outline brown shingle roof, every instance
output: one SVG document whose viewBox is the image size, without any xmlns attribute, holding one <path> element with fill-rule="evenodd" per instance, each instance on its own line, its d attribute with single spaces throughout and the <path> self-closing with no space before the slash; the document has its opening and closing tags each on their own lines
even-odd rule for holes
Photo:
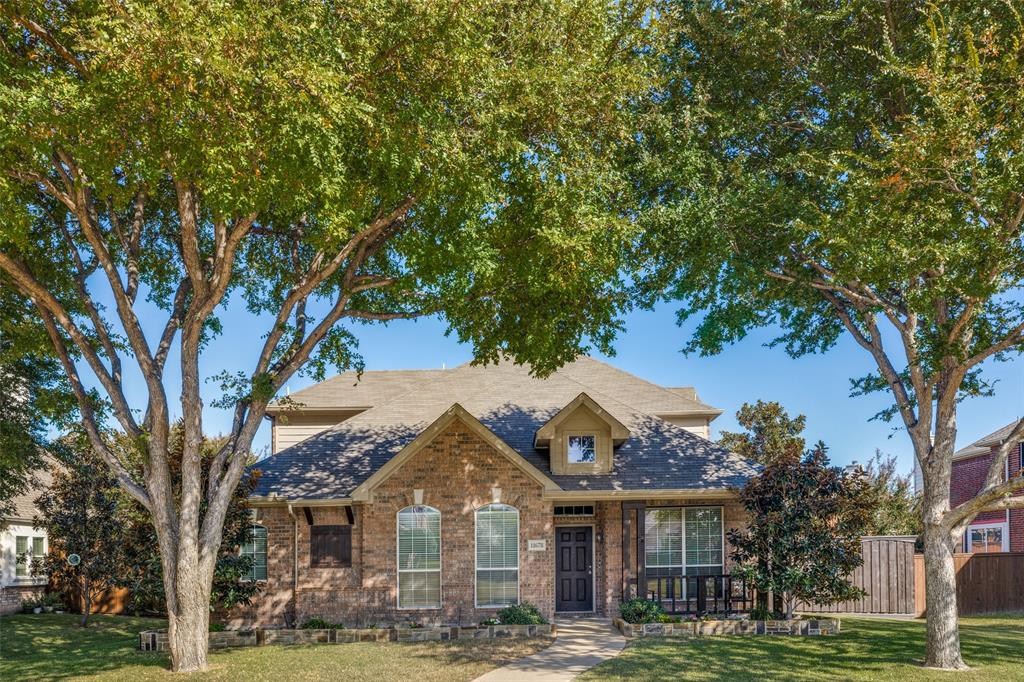
<svg viewBox="0 0 1024 682">
<path fill-rule="evenodd" d="M 982 437 L 954 453 L 954 459 L 961 459 L 983 454 L 988 454 L 992 446 L 1001 444 L 1016 426 L 1020 420 L 1016 420 L 995 431 Z"/>
<path fill-rule="evenodd" d="M 48 468 L 42 468 L 33 472 L 28 489 L 23 494 L 13 498 L 13 511 L 11 516 L 7 517 L 8 520 L 19 520 L 30 521 L 40 513 L 34 501 L 52 484 L 53 475 Z M 47 465 L 52 467 L 51 460 L 47 459 Z"/>
<path fill-rule="evenodd" d="M 343 410 L 355 408 L 367 408 L 380 405 L 414 388 L 441 376 L 446 370 L 427 369 L 423 370 L 399 370 L 365 371 L 360 375 L 354 372 L 343 373 L 289 395 L 286 400 L 272 402 L 267 411 L 272 414 L 282 411 L 288 402 L 294 403 L 290 407 L 306 410 Z"/>
<path fill-rule="evenodd" d="M 454 404 L 459 404 L 541 471 L 550 472 L 547 451 L 533 447 L 536 430 L 583 391 L 629 429 L 631 436 L 616 449 L 613 473 L 600 475 L 560 475 L 551 477 L 565 490 L 600 490 L 729 488 L 741 484 L 755 471 L 749 462 L 680 427 L 658 418 L 657 414 L 705 413 L 713 408 L 586 356 L 543 379 L 531 376 L 527 368 L 506 362 L 487 367 L 464 365 L 438 373 L 434 379 L 416 385 L 408 391 L 256 464 L 263 471 L 255 495 L 266 496 L 273 494 L 293 499 L 344 498 Z"/>
</svg>

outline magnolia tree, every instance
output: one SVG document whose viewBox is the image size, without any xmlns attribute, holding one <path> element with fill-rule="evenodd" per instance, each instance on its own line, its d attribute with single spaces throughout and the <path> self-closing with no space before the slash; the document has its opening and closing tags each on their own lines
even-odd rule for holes
<svg viewBox="0 0 1024 682">
<path fill-rule="evenodd" d="M 950 501 L 950 478 L 960 401 L 993 391 L 982 373 L 984 362 L 1018 355 L 1024 342 L 1024 244 L 1021 237 L 1024 214 L 1024 73 L 1020 56 L 1022 15 L 1013 3 L 848 2 L 837 6 L 712 0 L 682 3 L 668 0 L 656 15 L 663 78 L 642 134 L 638 184 L 645 192 L 642 219 L 648 228 L 639 243 L 639 295 L 647 303 L 666 297 L 687 302 L 682 318 L 701 311 L 689 349 L 713 354 L 758 326 L 781 328 L 778 340 L 794 356 L 828 349 L 843 337 L 859 345 L 878 371 L 854 381 L 854 393 L 888 391 L 894 403 L 881 417 L 898 421 L 909 437 L 923 477 L 922 515 L 927 596 L 927 666 L 963 668 L 957 624 L 953 553 L 958 538 L 978 512 L 1024 506 L 1024 477 L 1004 478 L 1007 455 L 1024 434 L 1021 420 L 994 456 L 978 496 L 954 508 Z"/>
<path fill-rule="evenodd" d="M 359 367 L 349 323 L 397 320 L 438 313 L 481 362 L 506 354 L 543 374 L 592 345 L 608 350 L 622 298 L 619 274 L 627 224 L 615 207 L 624 182 L 614 164 L 621 141 L 630 139 L 626 105 L 644 87 L 636 43 L 648 26 L 643 7 L 585 0 L 542 4 L 479 0 L 459 3 L 295 2 L 196 3 L 184 0 L 75 4 L 29 0 L 4 4 L 0 39 L 0 282 L 31 300 L 73 389 L 88 437 L 124 489 L 152 515 L 160 550 L 173 670 L 205 669 L 211 585 L 227 511 L 269 400 L 298 370 Z M 232 425 L 203 477 L 203 384 L 210 375 L 221 376 L 218 405 L 231 411 Z M 252 356 L 250 370 L 228 375 L 202 360 L 211 338 L 224 334 Z M 135 445 L 140 474 L 106 444 L 101 429 L 107 420 Z M 183 422 L 179 491 L 175 489 L 169 445 L 172 418 Z M 245 306 L 252 315 L 241 330 L 220 324 L 227 305 Z M 133 405 L 124 388 L 129 375 L 140 379 L 145 397 Z"/>
<path fill-rule="evenodd" d="M 739 498 L 750 520 L 746 528 L 729 530 L 728 538 L 735 564 L 734 574 L 748 581 L 759 591 L 781 594 L 785 619 L 792 619 L 798 602 L 827 605 L 861 598 L 865 592 L 851 583 L 850 575 L 862 563 L 861 538 L 866 530 L 873 511 L 873 500 L 866 477 L 860 472 L 847 474 L 829 465 L 824 446 L 820 443 L 807 453 L 774 459 L 739 491 Z"/>
</svg>

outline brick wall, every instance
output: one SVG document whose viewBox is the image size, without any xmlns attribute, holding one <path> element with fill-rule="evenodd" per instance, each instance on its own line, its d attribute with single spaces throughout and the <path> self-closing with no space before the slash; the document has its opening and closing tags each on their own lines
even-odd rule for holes
<svg viewBox="0 0 1024 682">
<path fill-rule="evenodd" d="M 37 598 L 45 592 L 45 585 L 13 585 L 0 588 L 0 615 L 8 615 L 20 612 L 21 608 L 21 602 L 26 599 L 33 598 Z"/>
<path fill-rule="evenodd" d="M 492 502 L 492 488 L 501 488 L 501 502 L 517 507 L 520 514 L 520 600 L 535 603 L 550 619 L 554 603 L 554 529 L 552 503 L 541 499 L 542 486 L 459 422 L 455 421 L 376 489 L 372 503 L 364 507 L 364 538 L 362 592 L 373 593 L 372 601 L 392 611 L 395 620 L 473 623 L 496 614 L 496 609 L 477 609 L 474 604 L 475 584 L 475 510 Z M 442 558 L 442 608 L 437 610 L 397 610 L 395 533 L 397 511 L 413 503 L 414 489 L 423 489 L 423 503 L 439 510 L 441 514 Z M 527 551 L 528 539 L 545 539 L 547 544 L 543 551 Z"/>
<path fill-rule="evenodd" d="M 998 446 L 993 446 L 989 453 L 954 461 L 951 479 L 951 506 L 956 506 L 974 497 L 981 488 L 995 452 Z M 1009 521 L 1009 551 L 1024 551 L 1024 510 L 1017 509 L 1008 511 L 982 512 L 971 523 L 988 523 Z M 1020 459 L 1019 450 L 1013 449 L 1008 457 L 1008 473 L 1012 477 L 1020 474 Z"/>
</svg>

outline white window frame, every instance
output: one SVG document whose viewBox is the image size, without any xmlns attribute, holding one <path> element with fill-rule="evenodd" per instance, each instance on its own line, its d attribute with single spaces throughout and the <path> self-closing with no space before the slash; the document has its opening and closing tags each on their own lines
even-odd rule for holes
<svg viewBox="0 0 1024 682">
<path fill-rule="evenodd" d="M 719 567 L 724 575 L 726 554 L 725 550 L 724 529 L 724 508 L 721 506 L 690 506 L 682 507 L 683 511 L 683 561 L 684 573 L 689 567 L 700 568 Z M 702 510 L 705 509 L 718 509 L 719 511 L 721 542 L 720 546 L 722 562 L 714 564 L 695 564 L 691 565 L 686 563 L 686 510 Z"/>
<path fill-rule="evenodd" d="M 569 432 L 565 434 L 566 462 L 570 465 L 597 465 L 599 457 L 599 438 L 597 433 L 589 432 Z M 575 461 L 571 459 L 571 448 L 570 441 L 574 438 L 589 438 L 593 440 L 593 459 L 590 461 Z"/>
<path fill-rule="evenodd" d="M 679 568 L 685 570 L 685 515 L 683 511 L 684 507 L 667 506 L 665 507 L 648 507 L 645 511 L 644 527 L 645 539 L 644 547 L 645 555 L 645 567 L 656 568 Z M 647 529 L 646 524 L 646 514 L 651 512 L 666 511 L 678 511 L 680 519 L 680 543 L 681 548 L 680 553 L 680 563 L 676 564 L 672 563 L 668 564 L 651 564 L 647 562 L 647 548 L 646 533 Z"/>
<path fill-rule="evenodd" d="M 504 571 L 510 571 L 514 569 L 507 567 L 498 568 L 490 567 L 481 570 L 479 563 L 479 556 L 477 550 L 479 513 L 494 508 L 502 508 L 502 511 L 513 510 L 516 514 L 516 564 L 515 568 L 516 576 L 516 592 L 515 605 L 521 602 L 521 587 L 520 583 L 521 573 L 521 511 L 516 507 L 502 503 L 490 503 L 474 510 L 474 604 L 476 608 L 505 608 L 509 604 L 480 604 L 478 597 L 479 570 Z"/>
<path fill-rule="evenodd" d="M 42 554 L 38 556 L 38 560 L 44 560 L 49 551 L 48 542 L 48 536 L 44 535 L 26 535 L 14 533 L 14 580 L 19 583 L 46 582 L 46 575 L 34 575 L 32 570 L 33 564 L 37 561 L 37 557 L 34 553 L 34 544 L 36 539 L 42 539 L 43 550 Z M 24 564 L 19 561 L 22 555 L 18 553 L 17 546 L 18 539 L 23 537 L 27 539 L 27 553 L 28 559 Z M 24 567 L 26 574 L 19 574 L 19 569 Z"/>
<path fill-rule="evenodd" d="M 266 533 L 266 546 L 264 554 L 267 575 L 263 578 L 256 578 L 247 576 L 241 579 L 244 582 L 249 582 L 266 583 L 269 577 L 269 529 L 261 523 L 251 521 L 248 527 L 250 535 L 248 542 L 251 542 L 251 535 L 253 527 L 258 527 L 263 528 Z M 238 551 L 239 556 L 247 556 L 243 551 L 243 546 L 239 546 Z M 255 551 L 250 556 L 255 557 Z"/>
<path fill-rule="evenodd" d="M 1001 552 L 1009 552 L 1009 525 L 1007 521 L 989 522 L 969 525 L 964 534 L 963 543 L 963 548 L 965 553 L 971 553 L 971 548 L 970 535 L 973 530 L 980 530 L 997 529 L 1001 531 Z"/>
<path fill-rule="evenodd" d="M 395 528 L 396 548 L 396 609 L 403 611 L 434 610 L 442 608 L 443 604 L 443 530 L 442 515 L 440 510 L 428 505 L 409 505 L 401 509 L 395 515 L 396 524 Z M 435 512 L 438 516 L 438 569 L 402 569 L 401 564 L 399 518 L 400 514 L 411 509 L 421 509 Z M 399 576 L 403 573 L 438 573 L 438 601 L 436 605 L 420 606 L 401 606 L 401 580 Z"/>
</svg>

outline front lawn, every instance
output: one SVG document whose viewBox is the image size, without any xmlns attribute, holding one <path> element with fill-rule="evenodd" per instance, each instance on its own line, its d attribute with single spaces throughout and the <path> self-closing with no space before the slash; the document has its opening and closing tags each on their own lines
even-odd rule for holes
<svg viewBox="0 0 1024 682">
<path fill-rule="evenodd" d="M 196 678 L 206 680 L 264 680 L 278 682 L 289 680 L 343 680 L 355 682 L 410 682 L 417 680 L 459 681 L 472 679 L 505 662 L 538 651 L 551 643 L 549 638 L 526 639 L 458 640 L 453 642 L 403 643 L 361 643 L 302 646 L 270 646 L 210 652 L 210 672 Z M 6 680 L 118 680 L 170 682 L 178 678 L 167 674 L 168 656 L 138 652 L 138 631 L 166 625 L 160 620 L 114 616 L 96 616 L 87 630 L 77 628 L 77 616 L 40 614 L 0 617 L 0 678 Z"/>
<path fill-rule="evenodd" d="M 774 637 L 726 636 L 684 640 L 652 638 L 633 641 L 621 655 L 596 667 L 578 678 L 581 682 L 605 682 L 629 680 L 848 680 L 915 682 L 921 680 L 994 680 L 1001 682 L 1024 679 L 1024 614 L 995 617 L 974 617 L 961 619 L 962 649 L 966 662 L 974 668 L 967 673 L 928 671 L 914 664 L 924 657 L 924 622 L 919 621 L 843 618 L 841 635 L 822 637 Z"/>
</svg>

